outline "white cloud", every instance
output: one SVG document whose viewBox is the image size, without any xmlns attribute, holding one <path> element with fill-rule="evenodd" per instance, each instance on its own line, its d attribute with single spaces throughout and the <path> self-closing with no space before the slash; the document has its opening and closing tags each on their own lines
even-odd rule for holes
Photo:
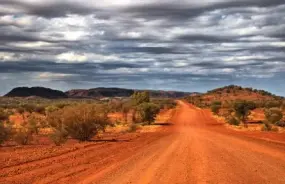
<svg viewBox="0 0 285 184">
<path fill-rule="evenodd" d="M 28 48 L 39 48 L 53 46 L 53 44 L 46 42 L 39 41 L 35 42 L 22 42 L 10 43 L 9 45 L 17 47 Z"/>
<path fill-rule="evenodd" d="M 142 37 L 142 33 L 141 32 L 137 32 L 133 31 L 135 32 L 124 32 L 120 34 L 121 37 L 134 38 L 138 38 Z"/>
<path fill-rule="evenodd" d="M 83 54 L 78 54 L 71 52 L 67 52 L 69 53 L 63 53 L 56 56 L 56 58 L 60 61 L 64 61 L 73 63 L 74 62 L 86 62 L 88 60 L 87 56 L 86 56 Z"/>
<path fill-rule="evenodd" d="M 68 62 L 72 63 L 81 62 L 94 62 L 98 63 L 106 61 L 113 61 L 120 60 L 118 59 L 120 58 L 115 55 L 104 55 L 92 53 L 80 53 L 68 52 L 66 53 L 62 53 L 56 56 L 59 62 Z"/>
<path fill-rule="evenodd" d="M 39 73 L 36 77 L 36 78 L 41 79 L 53 79 L 64 78 L 74 76 L 74 74 L 67 74 L 57 73 L 43 72 L 44 73 Z"/>
<path fill-rule="evenodd" d="M 14 61 L 18 60 L 18 58 L 14 56 L 16 55 L 14 53 L 4 52 L 0 52 L 0 61 L 4 62 L 7 61 Z"/>
</svg>

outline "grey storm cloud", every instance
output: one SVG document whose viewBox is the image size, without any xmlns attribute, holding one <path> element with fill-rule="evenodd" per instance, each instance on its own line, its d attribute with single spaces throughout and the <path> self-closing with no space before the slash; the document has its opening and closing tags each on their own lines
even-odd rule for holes
<svg viewBox="0 0 285 184">
<path fill-rule="evenodd" d="M 4 87 L 2 91 L 6 91 L 13 86 L 38 84 L 66 88 L 106 86 L 171 89 L 197 91 L 207 90 L 209 86 L 235 83 L 248 85 L 248 81 L 255 81 L 256 87 L 268 88 L 285 76 L 285 0 L 203 0 L 196 2 L 188 0 L 178 1 L 169 0 L 162 2 L 157 0 L 133 1 L 118 0 L 94 1 L 70 0 L 2 0 L 0 11 L 0 77 Z M 273 92 L 284 95 L 285 89 L 280 87 Z M 192 90 L 193 86 L 198 90 Z"/>
</svg>

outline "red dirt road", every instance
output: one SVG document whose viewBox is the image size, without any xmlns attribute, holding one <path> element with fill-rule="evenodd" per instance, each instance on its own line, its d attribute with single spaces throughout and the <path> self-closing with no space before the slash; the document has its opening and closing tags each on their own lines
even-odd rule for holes
<svg viewBox="0 0 285 184">
<path fill-rule="evenodd" d="M 285 183 L 285 146 L 280 139 L 279 143 L 260 139 L 258 135 L 252 135 L 249 137 L 241 132 L 237 133 L 231 130 L 225 128 L 214 120 L 207 111 L 200 110 L 183 102 L 179 102 L 179 106 L 172 120 L 174 125 L 165 127 L 160 132 L 148 133 L 128 137 L 128 141 L 111 142 L 100 144 L 91 144 L 66 153 L 57 155 L 50 158 L 40 159 L 30 162 L 15 165 L 7 166 L 1 169 L 0 176 L 0 183 L 71 183 L 120 184 L 131 183 L 145 184 L 149 183 L 156 184 L 178 183 L 176 184 L 203 183 L 271 183 L 278 184 Z M 279 138 L 285 140 L 284 133 Z"/>
</svg>

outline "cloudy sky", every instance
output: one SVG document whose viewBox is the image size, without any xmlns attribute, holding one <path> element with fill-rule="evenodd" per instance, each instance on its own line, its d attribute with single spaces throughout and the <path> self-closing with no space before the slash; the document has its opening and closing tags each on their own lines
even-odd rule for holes
<svg viewBox="0 0 285 184">
<path fill-rule="evenodd" d="M 235 84 L 268 90 L 279 95 L 285 95 L 285 0 L 163 0 L 65 0 L 0 0 L 0 75 L 1 81 L 0 94 L 4 94 L 14 87 L 19 86 L 42 86 L 65 90 L 74 88 L 111 87 L 120 87 L 144 89 L 159 89 L 203 92 L 210 89 L 230 84 Z"/>
</svg>

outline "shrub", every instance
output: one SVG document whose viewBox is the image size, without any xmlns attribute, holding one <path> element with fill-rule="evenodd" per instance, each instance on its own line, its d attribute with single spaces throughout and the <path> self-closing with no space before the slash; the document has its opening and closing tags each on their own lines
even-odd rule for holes
<svg viewBox="0 0 285 184">
<path fill-rule="evenodd" d="M 45 108 L 45 112 L 47 113 L 51 113 L 56 111 L 60 109 L 59 108 L 55 106 L 51 105 L 53 106 L 49 106 Z"/>
<path fill-rule="evenodd" d="M 75 106 L 71 106 L 63 108 L 63 109 L 50 114 L 48 120 L 49 124 L 57 130 L 60 131 L 64 128 L 71 137 L 80 141 L 88 141 L 100 131 L 104 131 L 106 127 L 109 123 L 107 116 L 104 109 L 102 109 L 102 106 L 96 105 L 97 106 L 91 105 L 79 105 Z"/>
<path fill-rule="evenodd" d="M 250 114 L 250 110 L 252 110 L 256 108 L 256 106 L 253 102 L 245 101 L 236 101 L 234 104 L 233 108 L 235 112 L 236 117 L 240 120 L 246 125 L 244 126 L 247 126 L 246 121 L 247 118 Z"/>
<path fill-rule="evenodd" d="M 147 103 L 150 102 L 150 97 L 149 92 L 145 91 L 144 92 L 140 92 L 136 91 L 131 97 L 131 98 L 133 105 L 139 105 L 143 103 Z"/>
<path fill-rule="evenodd" d="M 0 145 L 9 139 L 11 132 L 11 128 L 7 126 L 5 126 L 3 122 L 0 122 Z"/>
<path fill-rule="evenodd" d="M 24 118 L 24 120 L 22 124 L 21 123 L 21 127 L 13 132 L 13 140 L 19 144 L 24 145 L 30 144 L 33 139 L 33 135 L 36 134 L 38 134 L 39 130 L 40 126 L 41 128 L 42 121 L 39 117 L 32 113 L 27 116 L 23 116 Z"/>
<path fill-rule="evenodd" d="M 236 126 L 240 125 L 240 121 L 236 118 L 232 116 L 229 116 L 229 118 L 228 116 L 226 120 L 228 124 L 229 123 L 231 125 L 235 125 Z"/>
<path fill-rule="evenodd" d="M 33 134 L 38 134 L 39 131 L 39 127 L 40 129 L 42 122 L 41 124 L 41 119 L 39 119 L 36 115 L 32 114 L 31 114 L 26 118 L 25 123 L 25 127 Z"/>
<path fill-rule="evenodd" d="M 151 124 L 155 119 L 156 115 L 158 114 L 160 110 L 158 106 L 152 103 L 143 103 L 139 106 L 138 110 L 139 108 L 139 113 L 142 121 L 148 123 L 146 124 Z"/>
<path fill-rule="evenodd" d="M 263 131 L 271 131 L 272 129 L 272 125 L 270 123 L 266 122 L 265 121 L 261 129 Z"/>
<path fill-rule="evenodd" d="M 283 118 L 283 114 L 281 110 L 278 108 L 269 108 L 271 109 L 267 109 L 264 111 L 266 120 L 270 123 L 274 124 L 281 120 Z"/>
<path fill-rule="evenodd" d="M 21 107 L 25 110 L 24 111 L 29 112 L 32 113 L 30 112 L 35 112 L 36 106 L 32 104 L 25 104 Z"/>
<path fill-rule="evenodd" d="M 280 107 L 282 106 L 282 101 L 278 101 L 274 100 L 276 101 L 268 101 L 265 103 L 265 107 L 267 108 Z"/>
<path fill-rule="evenodd" d="M 38 112 L 37 113 L 45 115 L 45 107 L 43 106 L 36 106 L 34 110 L 34 112 Z"/>
<path fill-rule="evenodd" d="M 64 103 L 59 103 L 55 105 L 57 106 L 56 107 L 60 109 L 61 109 L 65 107 L 69 105 Z"/>
<path fill-rule="evenodd" d="M 23 114 L 25 111 L 26 110 L 22 107 L 19 107 L 18 106 L 17 111 L 19 114 Z"/>
<path fill-rule="evenodd" d="M 25 145 L 30 144 L 33 139 L 33 135 L 32 131 L 28 130 L 30 129 L 24 128 L 23 127 L 21 128 L 15 132 L 13 138 L 15 142 L 21 145 Z"/>
<path fill-rule="evenodd" d="M 214 101 L 216 102 L 212 102 L 211 106 L 211 110 L 214 114 L 218 114 L 221 107 L 221 102 L 219 101 Z"/>
<path fill-rule="evenodd" d="M 60 146 L 60 145 L 65 143 L 66 142 L 68 137 L 68 133 L 65 129 L 59 130 L 55 129 L 53 133 L 50 136 L 50 138 L 56 146 Z"/>
<path fill-rule="evenodd" d="M 9 115 L 4 109 L 0 108 L 0 121 L 4 121 L 8 119 L 9 117 Z"/>
</svg>

